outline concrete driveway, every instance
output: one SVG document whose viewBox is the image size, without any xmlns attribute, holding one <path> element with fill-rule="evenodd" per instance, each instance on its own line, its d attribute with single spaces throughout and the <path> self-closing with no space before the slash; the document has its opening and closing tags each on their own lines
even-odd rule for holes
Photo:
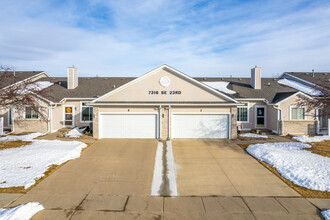
<svg viewBox="0 0 330 220">
<path fill-rule="evenodd" d="M 182 167 L 177 170 L 177 182 L 178 192 L 180 196 L 211 196 L 215 195 L 220 196 L 295 196 L 299 197 L 300 195 L 254 159 L 231 140 L 226 140 L 178 139 L 174 139 L 172 143 L 175 162 Z"/>
<path fill-rule="evenodd" d="M 173 140 L 173 146 L 175 162 L 181 166 L 177 173 L 177 181 L 179 193 L 179 197 L 150 197 L 157 144 L 157 140 L 137 140 L 120 139 L 116 140 L 99 140 L 83 152 L 80 158 L 67 163 L 28 192 L 6 207 L 10 207 L 29 202 L 40 202 L 46 209 L 34 215 L 32 219 L 125 219 L 259 219 L 318 219 L 318 209 L 304 198 L 296 198 L 300 196 L 292 190 L 266 169 L 229 140 L 214 141 L 206 140 Z"/>
</svg>

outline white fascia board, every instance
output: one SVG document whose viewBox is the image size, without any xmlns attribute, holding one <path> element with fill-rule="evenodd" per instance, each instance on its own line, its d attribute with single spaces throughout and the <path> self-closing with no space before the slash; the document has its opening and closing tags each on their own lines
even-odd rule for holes
<svg viewBox="0 0 330 220">
<path fill-rule="evenodd" d="M 154 73 L 159 70 L 162 69 L 166 68 L 174 72 L 191 81 L 210 91 L 223 97 L 234 102 L 235 103 L 239 103 L 236 100 L 204 84 L 181 72 L 165 64 L 161 66 L 152 70 L 141 76 L 121 86 L 114 90 L 107 93 L 96 99 L 92 101 L 94 103 L 105 97 L 113 94 L 120 91 L 137 82 L 142 80 L 142 79 L 146 78 Z"/>
<path fill-rule="evenodd" d="M 274 103 L 270 103 L 270 105 L 278 105 L 283 102 L 292 97 L 293 96 L 297 95 L 301 95 L 305 96 L 310 99 L 312 99 L 314 98 L 302 92 L 299 91 L 282 100 L 278 102 Z"/>
<path fill-rule="evenodd" d="M 236 98 L 236 100 L 241 101 L 250 101 L 248 100 L 255 101 L 264 101 L 267 99 L 263 98 Z"/>
<path fill-rule="evenodd" d="M 80 101 L 78 100 L 84 101 L 89 100 L 93 100 L 96 98 L 64 98 L 58 102 L 61 103 L 62 103 L 69 100 L 77 100 Z"/>
<path fill-rule="evenodd" d="M 190 103 L 192 104 L 186 103 L 94 103 L 91 102 L 86 104 L 86 105 L 91 106 L 158 106 L 162 105 L 179 106 L 243 106 L 246 104 L 242 103 L 222 103 L 216 104 L 198 103 Z"/>
</svg>

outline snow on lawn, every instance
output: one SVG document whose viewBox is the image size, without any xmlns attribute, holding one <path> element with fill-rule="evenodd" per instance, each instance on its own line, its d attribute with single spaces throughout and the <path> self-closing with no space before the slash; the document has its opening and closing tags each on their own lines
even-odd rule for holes
<svg viewBox="0 0 330 220">
<path fill-rule="evenodd" d="M 245 134 L 241 134 L 238 136 L 244 137 L 259 138 L 268 138 L 268 136 L 262 135 L 251 133 L 247 133 Z"/>
<path fill-rule="evenodd" d="M 229 84 L 229 82 L 220 81 L 217 81 L 213 82 L 202 82 L 205 84 L 215 89 L 228 94 L 235 94 L 236 92 L 227 88 L 227 87 Z"/>
<path fill-rule="evenodd" d="M 45 134 L 39 133 L 30 133 L 32 134 L 22 135 L 14 136 L 16 135 L 10 135 L 3 137 L 0 138 L 0 142 L 17 141 L 19 140 L 24 141 L 31 141 L 35 138 L 43 135 Z"/>
<path fill-rule="evenodd" d="M 32 202 L 24 204 L 8 209 L 0 209 L 0 219 L 3 220 L 28 220 L 38 212 L 44 209 L 44 207 L 40 204 L 36 202 Z"/>
<path fill-rule="evenodd" d="M 302 149 L 312 147 L 309 145 L 296 142 L 282 142 L 278 143 L 273 143 L 257 144 L 248 146 L 247 151 L 249 153 L 260 160 L 265 162 L 275 167 L 280 174 L 285 178 L 300 186 L 313 190 L 330 191 L 330 158 L 318 155 Z"/>
<path fill-rule="evenodd" d="M 74 138 L 78 138 L 83 135 L 83 132 L 86 128 L 81 129 L 77 128 L 75 128 L 73 129 L 68 132 L 67 131 L 67 136 L 70 137 Z"/>
<path fill-rule="evenodd" d="M 281 79 L 277 81 L 279 82 L 277 83 L 288 86 L 302 92 L 312 96 L 318 96 L 322 95 L 322 92 L 314 89 L 314 88 L 307 86 L 303 84 L 299 83 L 298 82 L 286 79 Z"/>
<path fill-rule="evenodd" d="M 293 137 L 293 139 L 298 141 L 301 142 L 305 143 L 310 142 L 308 143 L 313 142 L 321 142 L 326 140 L 330 140 L 330 136 L 318 136 L 310 137 L 303 135 L 299 136 L 297 136 Z"/>
<path fill-rule="evenodd" d="M 322 211 L 321 213 L 324 219 L 326 220 L 330 220 L 330 209 L 328 210 Z"/>
<path fill-rule="evenodd" d="M 0 151 L 0 188 L 13 187 L 17 187 L 22 186 L 26 189 L 34 184 L 36 180 L 44 176 L 44 172 L 48 169 L 50 165 L 59 165 L 67 161 L 80 157 L 81 150 L 87 146 L 87 145 L 81 142 L 73 141 L 45 140 L 34 140 L 32 144 L 19 147 L 20 148 L 13 148 L 5 149 Z"/>
</svg>

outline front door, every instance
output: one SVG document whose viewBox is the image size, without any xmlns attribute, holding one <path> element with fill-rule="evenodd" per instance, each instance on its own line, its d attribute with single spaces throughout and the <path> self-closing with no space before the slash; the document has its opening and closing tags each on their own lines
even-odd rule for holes
<svg viewBox="0 0 330 220">
<path fill-rule="evenodd" d="M 267 127 L 265 125 L 266 121 L 265 120 L 265 116 L 266 112 L 265 111 L 265 107 L 263 106 L 259 106 L 261 107 L 256 107 L 255 118 L 256 116 L 255 121 L 255 127 L 258 128 L 263 128 Z"/>
<path fill-rule="evenodd" d="M 67 127 L 72 127 L 74 126 L 74 122 L 73 119 L 74 121 L 73 112 L 73 106 L 65 106 L 64 109 L 65 114 L 64 115 L 64 126 Z"/>
</svg>

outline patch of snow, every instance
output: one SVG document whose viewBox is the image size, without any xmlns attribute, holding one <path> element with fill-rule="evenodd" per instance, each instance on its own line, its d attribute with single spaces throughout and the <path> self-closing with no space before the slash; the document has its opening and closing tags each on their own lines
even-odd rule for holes
<svg viewBox="0 0 330 220">
<path fill-rule="evenodd" d="M 48 81 L 37 81 L 39 82 L 35 82 L 28 85 L 23 89 L 17 91 L 18 94 L 23 94 L 28 93 L 32 91 L 40 91 L 53 85 L 55 84 Z"/>
<path fill-rule="evenodd" d="M 160 192 L 161 186 L 163 182 L 163 144 L 162 142 L 158 142 L 158 144 L 156 154 L 154 170 L 153 175 L 153 179 L 151 193 L 152 196 L 160 196 Z"/>
<path fill-rule="evenodd" d="M 69 160 L 75 159 L 80 157 L 81 150 L 87 146 L 87 145 L 81 142 L 75 141 L 44 140 L 34 140 L 32 144 L 19 147 L 20 148 L 12 148 L 0 150 L 0 188 L 15 187 L 23 186 L 26 189 L 36 183 L 36 180 L 42 177 L 49 167 L 51 165 L 59 165 Z"/>
<path fill-rule="evenodd" d="M 330 136 L 317 136 L 311 137 L 304 135 L 299 135 L 301 136 L 297 136 L 293 137 L 293 139 L 303 143 L 312 142 L 321 142 L 325 140 L 330 140 Z"/>
<path fill-rule="evenodd" d="M 241 134 L 238 136 L 244 137 L 259 138 L 268 138 L 268 136 L 262 135 L 251 133 L 244 133 L 246 134 Z"/>
<path fill-rule="evenodd" d="M 176 164 L 175 164 L 172 147 L 172 143 L 171 141 L 167 141 L 166 143 L 167 147 L 166 157 L 167 163 L 167 168 L 168 172 L 167 173 L 167 177 L 169 181 L 170 196 L 178 196 L 177 185 L 176 181 L 177 173 L 177 169 L 181 167 L 180 166 Z"/>
<path fill-rule="evenodd" d="M 292 80 L 285 79 L 281 79 L 277 81 L 279 82 L 277 83 L 288 86 L 302 92 L 312 96 L 318 96 L 322 95 L 322 92 L 314 89 L 315 88 L 310 87 L 305 85 Z"/>
<path fill-rule="evenodd" d="M 227 87 L 229 84 L 229 82 L 219 81 L 216 81 L 212 82 L 202 82 L 205 84 L 219 91 L 229 94 L 235 94 L 236 92 L 227 88 Z"/>
<path fill-rule="evenodd" d="M 324 219 L 326 220 L 330 220 L 330 209 L 328 210 L 322 211 L 321 213 Z"/>
<path fill-rule="evenodd" d="M 86 128 L 78 129 L 80 128 L 75 128 L 73 129 L 68 132 L 67 131 L 67 136 L 70 137 L 74 138 L 78 138 L 83 135 L 83 131 L 84 132 Z"/>
<path fill-rule="evenodd" d="M 8 209 L 0 209 L 0 219 L 3 220 L 28 220 L 38 212 L 44 209 L 44 207 L 40 204 L 36 202 L 32 202 L 24 204 Z"/>
<path fill-rule="evenodd" d="M 279 173 L 285 178 L 300 186 L 313 190 L 330 191 L 330 158 L 315 154 L 309 151 L 303 150 L 302 149 L 311 147 L 310 145 L 296 142 L 281 142 L 279 143 L 273 143 L 257 144 L 248 146 L 247 152 L 256 158 L 269 164 L 276 168 Z"/>
<path fill-rule="evenodd" d="M 19 140 L 24 141 L 32 141 L 34 138 L 45 135 L 41 133 L 30 133 L 32 134 L 22 135 L 10 135 L 3 137 L 0 138 L 0 142 L 17 141 Z"/>
</svg>

